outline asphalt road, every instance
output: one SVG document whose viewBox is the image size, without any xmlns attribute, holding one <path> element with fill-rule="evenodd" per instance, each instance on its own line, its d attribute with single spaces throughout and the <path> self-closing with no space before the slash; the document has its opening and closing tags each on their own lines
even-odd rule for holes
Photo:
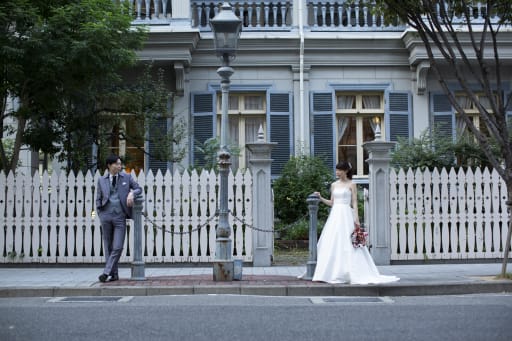
<svg viewBox="0 0 512 341">
<path fill-rule="evenodd" d="M 510 340 L 512 333 L 512 294 L 484 294 L 480 295 L 411 297 L 278 297 L 214 295 L 129 297 L 8 298 L 0 299 L 0 341 L 20 340 L 181 340 L 280 340 L 448 340 Z"/>
</svg>

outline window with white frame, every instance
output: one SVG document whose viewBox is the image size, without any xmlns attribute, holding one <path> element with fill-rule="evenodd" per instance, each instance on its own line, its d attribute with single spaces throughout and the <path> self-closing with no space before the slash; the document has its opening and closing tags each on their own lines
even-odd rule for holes
<svg viewBox="0 0 512 341">
<path fill-rule="evenodd" d="M 338 162 L 343 160 L 351 162 L 354 172 L 354 177 L 368 176 L 368 166 L 365 161 L 368 157 L 368 153 L 363 149 L 363 143 L 374 140 L 376 131 L 379 130 L 383 138 L 385 138 L 382 126 L 384 115 L 384 97 L 382 92 L 354 93 L 356 92 L 339 92 L 336 94 L 337 158 Z"/>
<path fill-rule="evenodd" d="M 228 146 L 238 146 L 239 151 L 238 155 L 231 154 L 231 169 L 247 168 L 249 156 L 245 147 L 246 143 L 251 143 L 257 140 L 257 135 L 260 125 L 266 132 L 266 98 L 265 93 L 229 93 L 228 118 L 228 133 L 227 140 Z M 221 94 L 219 94 L 217 102 L 217 134 L 220 138 L 221 130 L 221 117 L 222 113 L 221 104 Z"/>
<path fill-rule="evenodd" d="M 144 153 L 143 149 L 144 145 L 144 125 L 134 119 L 133 115 L 120 115 L 116 123 L 103 128 L 109 129 L 103 133 L 107 143 L 105 144 L 107 154 L 113 153 L 121 157 L 126 172 L 130 172 L 133 170 L 137 173 L 144 168 Z M 99 160 L 100 164 L 103 161 Z"/>
<path fill-rule="evenodd" d="M 479 111 L 476 105 L 466 93 L 456 93 L 455 97 L 456 97 L 457 102 L 463 109 L 477 129 L 487 134 L 487 129 L 484 123 L 481 121 Z M 455 114 L 456 130 L 456 135 L 462 135 L 468 131 L 466 123 L 462 118 L 460 114 L 456 112 Z M 476 94 L 477 99 L 482 106 L 490 113 L 492 113 L 492 110 L 489 99 L 486 95 L 479 93 Z"/>
</svg>

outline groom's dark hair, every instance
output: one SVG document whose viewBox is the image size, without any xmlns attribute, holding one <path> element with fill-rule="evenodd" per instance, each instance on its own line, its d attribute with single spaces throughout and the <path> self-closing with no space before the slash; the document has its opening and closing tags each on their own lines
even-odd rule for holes
<svg viewBox="0 0 512 341">
<path fill-rule="evenodd" d="M 106 159 L 106 165 L 107 167 L 114 163 L 117 163 L 118 160 L 120 160 L 120 157 L 114 154 L 110 154 Z"/>
</svg>

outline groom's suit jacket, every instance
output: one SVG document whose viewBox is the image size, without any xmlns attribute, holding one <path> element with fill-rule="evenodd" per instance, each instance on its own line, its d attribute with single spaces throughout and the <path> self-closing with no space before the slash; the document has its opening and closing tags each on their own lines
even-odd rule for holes
<svg viewBox="0 0 512 341">
<path fill-rule="evenodd" d="M 142 189 L 138 184 L 131 176 L 132 175 L 125 173 L 121 172 L 117 174 L 117 192 L 119 196 L 121 206 L 123 211 L 129 220 L 132 216 L 132 207 L 127 207 L 127 198 L 130 191 L 133 191 L 134 198 L 138 195 L 142 193 Z M 109 202 L 110 190 L 110 184 L 109 172 L 104 176 L 100 177 L 98 180 L 97 192 L 96 197 L 96 207 L 99 213 L 105 206 Z"/>
</svg>

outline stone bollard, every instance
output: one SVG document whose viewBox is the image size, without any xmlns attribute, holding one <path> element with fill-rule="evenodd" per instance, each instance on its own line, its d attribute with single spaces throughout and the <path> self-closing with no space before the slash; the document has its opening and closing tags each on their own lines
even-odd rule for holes
<svg viewBox="0 0 512 341">
<path fill-rule="evenodd" d="M 133 259 L 131 267 L 131 280 L 146 280 L 145 275 L 145 264 L 142 258 L 142 221 L 143 197 L 144 196 L 140 195 L 135 197 L 134 201 L 133 212 L 133 219 L 134 223 L 133 227 L 134 231 L 133 238 L 134 238 L 133 249 Z"/>
<path fill-rule="evenodd" d="M 317 218 L 319 202 L 320 198 L 316 195 L 308 195 L 307 201 L 309 210 L 309 258 L 307 264 L 307 270 L 306 274 L 303 278 L 308 280 L 312 279 L 316 268 L 317 258 L 317 225 L 318 221 Z"/>
</svg>

